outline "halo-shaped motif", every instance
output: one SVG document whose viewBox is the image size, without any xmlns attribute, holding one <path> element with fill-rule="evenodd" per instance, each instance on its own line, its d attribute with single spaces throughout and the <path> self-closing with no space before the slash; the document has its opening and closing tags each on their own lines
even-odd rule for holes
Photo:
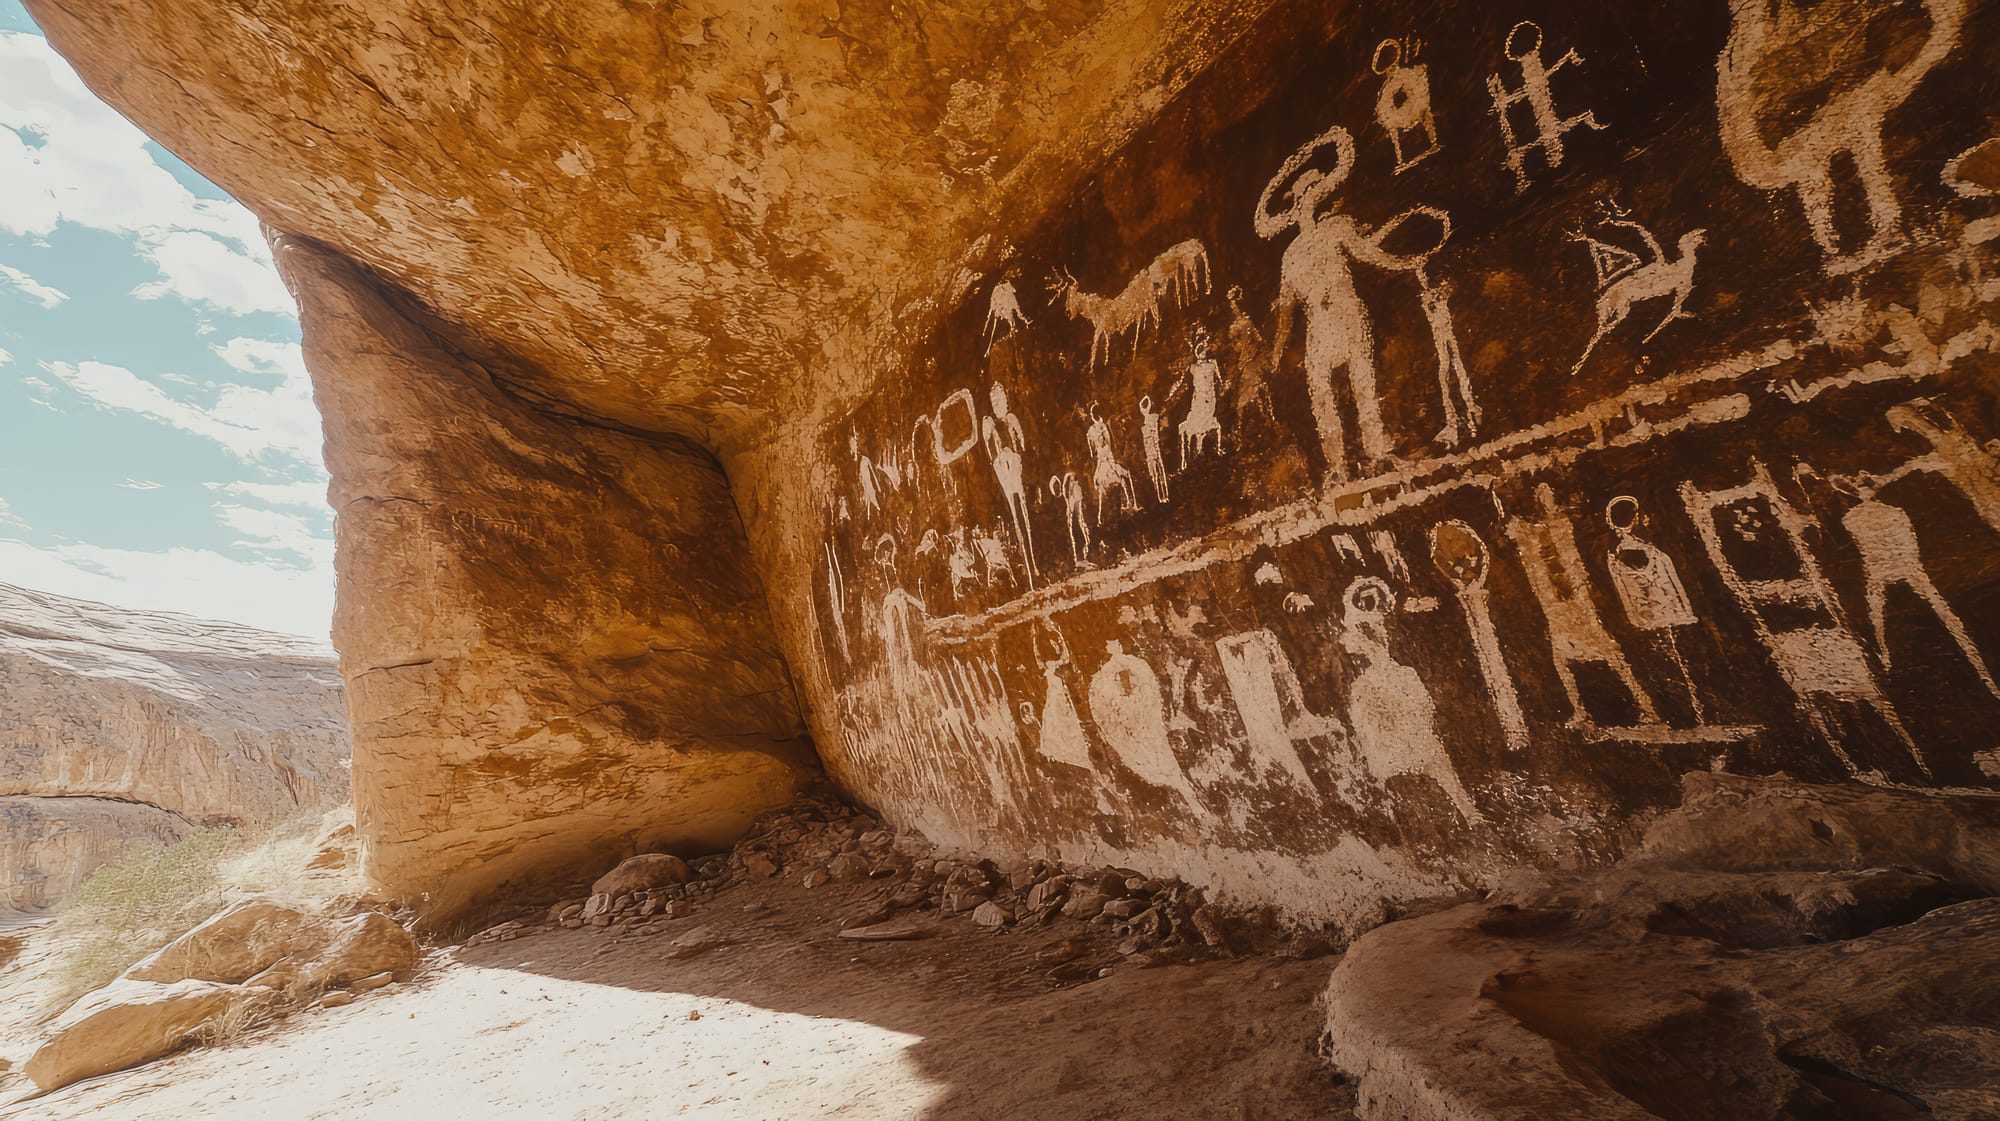
<svg viewBox="0 0 2000 1121">
<path fill-rule="evenodd" d="M 1299 223 L 1298 200 L 1305 192 L 1291 189 L 1303 180 L 1307 189 L 1319 195 L 1329 191 L 1346 179 L 1355 164 L 1355 145 L 1351 134 L 1342 126 L 1334 125 L 1294 152 L 1284 163 L 1260 195 L 1253 219 L 1254 228 L 1260 237 L 1270 239 Z M 1335 162 L 1329 170 L 1322 172 L 1310 166 L 1315 157 L 1328 146 L 1335 150 Z M 1273 213 L 1270 205 L 1282 194 L 1289 204 L 1283 214 Z"/>
<path fill-rule="evenodd" d="M 1608 525 L 1617 530 L 1628 530 L 1634 528 L 1637 524 L 1640 511 L 1638 501 L 1630 495 L 1619 495 L 1608 501 L 1604 510 L 1604 516 Z M 1617 512 L 1621 508 L 1627 508 L 1630 512 L 1622 518 Z"/>
<path fill-rule="evenodd" d="M 1349 610 L 1358 615 L 1382 617 L 1395 608 L 1394 593 L 1387 583 L 1378 577 L 1364 576 L 1351 583 L 1346 592 L 1344 598 Z"/>
<path fill-rule="evenodd" d="M 1503 49 L 1508 58 L 1518 62 L 1523 61 L 1528 57 L 1539 53 L 1543 42 L 1542 31 L 1537 23 L 1525 19 L 1514 25 L 1510 30 L 1503 44 Z M 1533 34 L 1533 44 L 1521 50 L 1515 50 L 1516 37 L 1524 28 L 1530 29 Z"/>
<path fill-rule="evenodd" d="M 1394 38 L 1381 41 L 1376 47 L 1371 60 L 1371 70 L 1377 75 L 1384 75 L 1400 67 L 1402 60 L 1402 44 Z M 1385 62 L 1385 52 L 1386 48 L 1393 48 Z"/>
</svg>

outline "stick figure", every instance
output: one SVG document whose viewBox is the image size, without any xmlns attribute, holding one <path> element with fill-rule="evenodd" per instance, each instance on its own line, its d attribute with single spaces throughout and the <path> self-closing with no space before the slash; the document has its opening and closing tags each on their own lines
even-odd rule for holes
<svg viewBox="0 0 2000 1121">
<path fill-rule="evenodd" d="M 1162 452 L 1160 431 L 1166 421 L 1154 411 L 1151 396 L 1141 396 L 1139 404 L 1142 440 L 1150 480 L 1154 488 L 1157 501 L 1164 503 L 1169 500 L 1169 479 Z"/>
<path fill-rule="evenodd" d="M 989 398 L 993 413 L 981 422 L 982 438 L 1022 549 L 1023 564 L 1029 588 L 1035 585 L 1036 567 L 1023 476 L 1024 435 L 1018 418 L 1010 411 L 1005 389 L 996 382 L 990 388 Z"/>
<path fill-rule="evenodd" d="M 1092 401 L 1088 410 L 1089 425 L 1086 435 L 1087 444 L 1094 458 L 1093 482 L 1096 493 L 1097 519 L 1102 525 L 1104 502 L 1108 491 L 1116 490 L 1120 492 L 1121 508 L 1127 512 L 1137 511 L 1138 507 L 1134 494 L 1135 483 L 1132 474 L 1117 461 L 1112 444 L 1109 426 L 1097 413 L 1097 403 Z"/>
<path fill-rule="evenodd" d="M 1525 191 L 1530 181 L 1525 165 L 1526 153 L 1536 148 L 1542 149 L 1548 168 L 1560 168 L 1564 158 L 1563 134 L 1580 125 L 1596 131 L 1604 128 L 1589 110 L 1565 119 L 1556 110 L 1549 78 L 1563 67 L 1585 61 L 1572 47 L 1552 66 L 1544 64 L 1541 55 L 1543 40 L 1541 28 L 1532 21 L 1520 21 L 1510 30 L 1502 46 L 1507 57 L 1522 66 L 1522 83 L 1511 90 L 1498 72 L 1488 76 L 1486 82 L 1507 151 L 1507 164 L 1515 175 L 1517 192 Z M 1533 120 L 1533 139 L 1521 141 L 1510 116 L 1512 106 L 1527 101 Z"/>
<path fill-rule="evenodd" d="M 1049 493 L 1063 502 L 1065 525 L 1075 564 L 1080 567 L 1093 567 L 1088 557 L 1091 546 L 1089 523 L 1086 518 L 1084 506 L 1084 490 L 1073 471 L 1049 478 L 1048 487 Z"/>
</svg>

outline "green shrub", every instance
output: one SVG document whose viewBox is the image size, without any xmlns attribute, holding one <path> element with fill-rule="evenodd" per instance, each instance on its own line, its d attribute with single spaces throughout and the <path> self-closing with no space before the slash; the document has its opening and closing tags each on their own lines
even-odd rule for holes
<svg viewBox="0 0 2000 1121">
<path fill-rule="evenodd" d="M 94 872 L 65 903 L 59 921 L 76 938 L 60 969 L 64 988 L 72 996 L 107 983 L 140 958 L 172 940 L 219 909 L 223 898 L 222 863 L 241 846 L 237 830 L 225 828 L 196 833 L 166 847 L 140 840 L 121 843 L 113 857 Z"/>
</svg>

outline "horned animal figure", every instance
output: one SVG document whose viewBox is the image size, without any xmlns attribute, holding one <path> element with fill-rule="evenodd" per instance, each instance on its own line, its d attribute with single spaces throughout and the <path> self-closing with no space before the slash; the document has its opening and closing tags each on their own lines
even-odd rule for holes
<svg viewBox="0 0 2000 1121">
<path fill-rule="evenodd" d="M 1092 322 L 1093 334 L 1089 365 L 1093 370 L 1100 360 L 1109 361 L 1113 344 L 1120 335 L 1130 330 L 1134 355 L 1148 320 L 1157 328 L 1160 320 L 1159 293 L 1149 269 L 1135 274 L 1118 296 L 1108 297 L 1081 291 L 1074 276 L 1060 269 L 1052 276 L 1049 290 L 1052 303 L 1059 302 L 1070 319 L 1084 318 Z"/>
<path fill-rule="evenodd" d="M 1170 247 L 1155 258 L 1146 271 L 1152 281 L 1156 294 L 1170 296 L 1177 307 L 1185 307 L 1189 290 L 1199 284 L 1200 295 L 1210 292 L 1209 255 L 1199 239 L 1190 239 Z"/>
<path fill-rule="evenodd" d="M 1572 376 L 1579 372 L 1600 341 L 1625 321 L 1639 303 L 1671 295 L 1671 308 L 1643 338 L 1648 342 L 1670 323 L 1686 316 L 1683 308 L 1693 289 L 1697 251 L 1705 239 L 1705 229 L 1697 228 L 1682 235 L 1678 242 L 1679 257 L 1669 259 L 1651 234 L 1630 221 L 1611 222 L 1638 229 L 1654 259 L 1604 277 L 1596 302 L 1597 329 L 1572 368 Z M 1594 247 L 1601 244 L 1579 233 L 1575 238 Z"/>
</svg>

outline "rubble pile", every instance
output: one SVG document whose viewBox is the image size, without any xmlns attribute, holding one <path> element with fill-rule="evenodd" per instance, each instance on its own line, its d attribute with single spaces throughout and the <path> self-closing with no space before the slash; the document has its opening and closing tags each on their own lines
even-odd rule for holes
<svg viewBox="0 0 2000 1121">
<path fill-rule="evenodd" d="M 900 833 L 832 795 L 813 794 L 760 817 L 732 851 L 687 861 L 685 881 L 638 887 L 650 877 L 634 875 L 636 864 L 648 861 L 657 879 L 662 855 L 636 856 L 600 878 L 591 891 L 485 929 L 466 940 L 469 946 L 512 940 L 550 925 L 648 934 L 665 932 L 724 892 L 759 883 L 787 883 L 811 893 L 827 889 L 842 896 L 841 936 L 869 940 L 916 936 L 915 915 L 960 919 L 995 932 L 1073 925 L 1078 936 L 1062 940 L 1037 955 L 1053 983 L 1082 981 L 1107 972 L 1105 959 L 1085 952 L 1093 936 L 1107 941 L 1126 964 L 1144 966 L 1245 954 L 1315 957 L 1339 948 L 1327 933 L 1283 925 L 1269 908 L 1235 908 L 1209 901 L 1198 887 L 1110 866 L 1084 867 L 1037 859 L 1010 865 L 940 852 L 918 833 Z"/>
</svg>

